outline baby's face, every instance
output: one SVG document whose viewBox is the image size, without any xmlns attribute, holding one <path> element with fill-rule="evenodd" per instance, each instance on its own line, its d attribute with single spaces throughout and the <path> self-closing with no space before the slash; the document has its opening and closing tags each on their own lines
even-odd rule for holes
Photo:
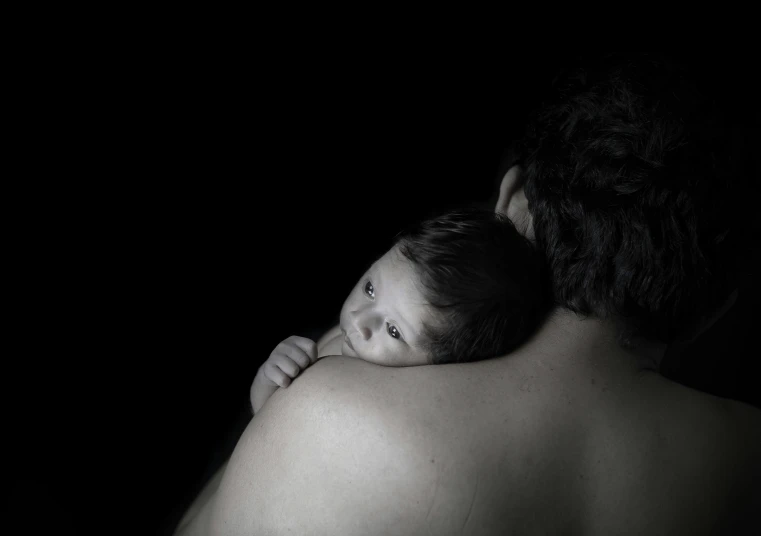
<svg viewBox="0 0 761 536">
<path fill-rule="evenodd" d="M 429 364 L 427 356 L 418 346 L 424 341 L 422 330 L 422 321 L 432 322 L 430 310 L 415 285 L 417 278 L 409 262 L 394 247 L 374 263 L 360 279 L 344 303 L 340 315 L 340 326 L 345 336 L 342 351 L 343 355 L 355 357 L 380 365 L 399 367 Z"/>
</svg>

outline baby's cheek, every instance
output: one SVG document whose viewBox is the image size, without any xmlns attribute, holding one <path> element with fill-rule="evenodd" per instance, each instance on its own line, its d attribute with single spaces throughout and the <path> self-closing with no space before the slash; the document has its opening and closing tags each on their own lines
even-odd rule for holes
<svg viewBox="0 0 761 536">
<path fill-rule="evenodd" d="M 395 366 L 394 364 L 396 357 L 397 351 L 384 345 L 379 345 L 371 349 L 372 353 L 368 355 L 366 360 L 375 364 L 383 366 Z"/>
</svg>

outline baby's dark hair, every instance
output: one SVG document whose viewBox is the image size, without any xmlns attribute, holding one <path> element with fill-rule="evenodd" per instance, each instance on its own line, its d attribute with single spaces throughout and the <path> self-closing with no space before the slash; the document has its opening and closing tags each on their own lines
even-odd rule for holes
<svg viewBox="0 0 761 536">
<path fill-rule="evenodd" d="M 546 274 L 541 256 L 530 241 L 519 233 L 508 218 L 500 214 L 476 208 L 464 208 L 450 211 L 413 225 L 396 235 L 394 242 L 401 254 L 411 262 L 418 279 L 420 292 L 436 313 L 436 323 L 423 323 L 423 334 L 427 341 L 421 347 L 430 357 L 432 364 L 440 364 L 473 361 L 501 356 L 515 349 L 534 332 L 548 309 Z"/>
<path fill-rule="evenodd" d="M 740 236 L 736 218 L 744 212 L 740 205 L 748 194 L 739 187 L 739 180 L 749 178 L 742 151 L 747 151 L 742 134 L 719 105 L 723 103 L 695 82 L 683 65 L 666 58 L 638 55 L 609 54 L 560 73 L 551 95 L 530 121 L 525 137 L 514 146 L 511 158 L 522 166 L 525 192 L 532 217 L 537 244 L 548 260 L 555 301 L 574 312 L 620 321 L 620 342 L 625 345 L 639 338 L 668 342 L 677 340 L 726 298 L 734 287 L 738 245 L 748 241 Z"/>
</svg>

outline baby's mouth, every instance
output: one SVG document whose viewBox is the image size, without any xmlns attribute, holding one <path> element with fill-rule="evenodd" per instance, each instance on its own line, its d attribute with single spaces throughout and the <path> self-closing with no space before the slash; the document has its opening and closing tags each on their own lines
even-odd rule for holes
<svg viewBox="0 0 761 536">
<path fill-rule="evenodd" d="M 350 340 L 347 335 L 347 337 L 345 337 L 345 341 L 347 345 L 352 351 L 356 352 Z"/>
</svg>

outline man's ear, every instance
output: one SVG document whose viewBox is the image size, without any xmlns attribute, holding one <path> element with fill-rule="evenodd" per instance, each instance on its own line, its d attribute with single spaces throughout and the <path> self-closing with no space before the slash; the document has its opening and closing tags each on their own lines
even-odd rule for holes
<svg viewBox="0 0 761 536">
<path fill-rule="evenodd" d="M 534 240 L 533 218 L 528 208 L 528 204 L 523 185 L 522 169 L 518 165 L 514 165 L 507 171 L 500 184 L 498 199 L 495 208 L 495 212 L 505 215 L 509 218 L 520 232 L 529 239 Z"/>
</svg>

